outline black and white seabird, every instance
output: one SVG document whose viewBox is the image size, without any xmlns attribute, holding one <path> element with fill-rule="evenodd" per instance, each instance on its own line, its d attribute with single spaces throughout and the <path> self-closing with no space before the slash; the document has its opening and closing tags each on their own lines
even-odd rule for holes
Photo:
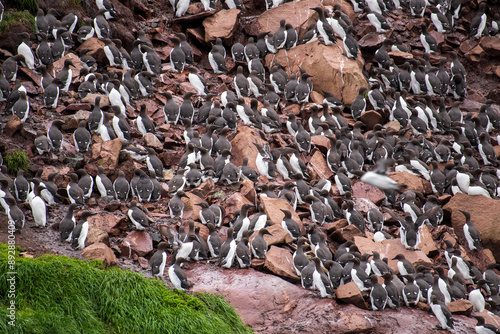
<svg viewBox="0 0 500 334">
<path fill-rule="evenodd" d="M 93 189 L 94 181 L 92 176 L 87 173 L 84 169 L 80 169 L 76 171 L 76 173 L 80 178 L 78 182 L 78 186 L 83 190 L 84 195 L 84 199 L 87 199 L 91 197 Z"/>
<path fill-rule="evenodd" d="M 279 209 L 283 212 L 284 216 L 281 224 L 284 229 L 289 233 L 293 240 L 295 240 L 301 236 L 301 229 L 299 224 L 294 220 L 292 218 L 291 212 L 287 210 Z"/>
<path fill-rule="evenodd" d="M 73 139 L 75 147 L 75 148 L 78 152 L 83 153 L 87 152 L 91 142 L 91 136 L 90 132 L 86 129 L 87 123 L 84 119 L 79 123 L 79 127 L 74 131 L 73 135 Z"/>
<path fill-rule="evenodd" d="M 130 191 L 130 185 L 125 176 L 124 172 L 120 170 L 118 173 L 118 177 L 115 180 L 113 184 L 113 189 L 115 194 L 115 198 L 120 201 L 124 201 L 127 200 L 129 191 Z"/>
<path fill-rule="evenodd" d="M 169 267 L 168 272 L 169 278 L 173 285 L 175 289 L 181 290 L 185 291 L 190 289 L 194 284 L 187 279 L 187 276 L 181 267 L 182 262 L 188 261 L 184 258 L 180 257 L 175 259 L 175 263 Z M 189 4 L 189 0 L 182 0 L 184 1 Z"/>
<path fill-rule="evenodd" d="M 430 304 L 431 308 L 431 309 L 438 320 L 442 329 L 452 329 L 454 320 L 450 311 L 446 305 L 435 296 L 432 296 Z"/>
<path fill-rule="evenodd" d="M 13 182 L 15 194 L 18 201 L 20 202 L 24 202 L 26 201 L 28 197 L 28 193 L 30 192 L 30 185 L 24 175 L 25 171 L 22 169 L 20 169 L 17 174 L 17 176 Z"/>
<path fill-rule="evenodd" d="M 14 116 L 15 115 L 24 123 L 27 119 L 29 115 L 30 108 L 30 104 L 28 100 L 26 95 L 26 91 L 22 90 L 24 91 L 19 91 L 19 98 L 14 104 L 12 108 L 12 112 Z"/>
<path fill-rule="evenodd" d="M 227 231 L 227 236 L 226 240 L 222 245 L 220 250 L 219 263 L 223 268 L 227 268 L 227 269 L 231 268 L 232 265 L 236 255 L 236 246 L 237 248 L 236 242 L 233 237 L 233 228 L 229 228 Z"/>
<path fill-rule="evenodd" d="M 378 281 L 378 276 L 373 274 L 370 277 L 371 282 L 372 286 L 370 293 L 370 298 L 372 310 L 384 310 L 388 300 L 388 294 L 386 290 Z"/>
<path fill-rule="evenodd" d="M 72 203 L 68 208 L 67 214 L 66 215 L 62 220 L 59 225 L 60 239 L 61 242 L 70 242 L 72 239 L 72 234 L 74 229 L 76 225 L 76 220 L 73 214 L 74 210 L 75 209 L 77 205 L 76 203 Z"/>
<path fill-rule="evenodd" d="M 95 32 L 97 36 L 99 39 L 106 38 L 111 38 L 111 29 L 107 20 L 105 17 L 106 9 L 101 9 L 97 12 L 96 16 L 93 21 Z"/>
<path fill-rule="evenodd" d="M 164 242 L 160 242 L 158 245 L 158 249 L 155 253 L 151 258 L 149 262 L 153 276 L 159 277 L 161 278 L 163 277 L 166 264 L 168 243 Z"/>
<path fill-rule="evenodd" d="M 72 247 L 75 249 L 79 249 L 81 250 L 85 248 L 85 243 L 89 230 L 89 225 L 88 218 L 96 214 L 88 211 L 85 211 L 81 214 L 79 222 L 76 225 L 73 231 L 72 236 Z"/>
<path fill-rule="evenodd" d="M 130 207 L 128 211 L 127 210 L 127 215 L 137 230 L 144 230 L 144 229 L 149 227 L 150 226 L 150 222 L 154 222 L 144 213 L 145 212 L 138 207 L 137 206 L 137 201 L 133 200 L 132 200 L 130 204 Z"/>
<path fill-rule="evenodd" d="M 184 207 L 184 203 L 181 198 L 190 198 L 182 191 L 178 191 L 172 198 L 169 202 L 168 207 L 169 205 L 170 214 L 171 218 L 178 217 L 182 218 L 183 214 Z"/>
<path fill-rule="evenodd" d="M 424 47 L 426 53 L 434 53 L 438 51 L 438 45 L 436 40 L 427 30 L 427 25 L 423 22 L 420 26 L 422 30 L 420 37 L 421 42 Z"/>
<path fill-rule="evenodd" d="M 9 225 L 13 225 L 14 227 L 14 231 L 17 232 L 21 232 L 25 224 L 25 215 L 17 205 L 15 198 L 11 196 L 7 196 L 3 198 L 9 207 L 9 209 L 7 212 L 8 219 L 9 221 Z"/>
<path fill-rule="evenodd" d="M 96 177 L 95 178 L 95 183 L 98 190 L 101 196 L 101 198 L 111 198 L 111 200 L 114 196 L 113 191 L 113 184 L 111 181 L 104 172 L 104 170 L 102 166 L 98 166 L 98 173 Z"/>
<path fill-rule="evenodd" d="M 466 221 L 463 227 L 464 236 L 465 236 L 469 250 L 482 250 L 480 234 L 479 230 L 475 227 L 470 218 L 471 215 L 468 211 L 460 210 L 459 211 L 464 214 Z"/>
<path fill-rule="evenodd" d="M 78 175 L 74 173 L 68 174 L 71 179 L 66 188 L 69 199 L 71 203 L 75 203 L 78 205 L 85 205 L 84 196 L 84 192 L 80 186 L 78 184 Z"/>
<path fill-rule="evenodd" d="M 227 71 L 226 64 L 224 57 L 219 51 L 220 50 L 216 47 L 218 46 L 213 45 L 208 57 L 209 58 L 209 62 L 215 74 L 221 74 L 226 72 Z"/>
<path fill-rule="evenodd" d="M 486 27 L 487 16 L 485 12 L 486 3 L 479 3 L 479 7 L 478 11 L 476 15 L 471 22 L 470 32 L 470 36 L 477 39 L 481 37 L 483 34 L 483 32 Z"/>
</svg>

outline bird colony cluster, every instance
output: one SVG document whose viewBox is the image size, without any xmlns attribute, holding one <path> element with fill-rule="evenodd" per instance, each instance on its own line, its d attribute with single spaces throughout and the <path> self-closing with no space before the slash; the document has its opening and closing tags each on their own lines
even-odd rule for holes
<svg viewBox="0 0 500 334">
<path fill-rule="evenodd" d="M 466 71 L 453 51 L 448 71 L 446 57 L 442 57 L 439 69 L 430 65 L 428 53 L 439 53 L 436 42 L 423 23 L 421 41 L 427 56 L 423 59 L 413 59 L 398 68 L 388 53 L 389 49 L 410 52 L 396 36 L 396 41 L 387 40 L 375 53 L 376 64 L 368 80 L 371 89 L 363 87 L 349 109 L 327 91 L 321 105 L 309 104 L 309 95 L 313 88 L 310 75 L 304 70 L 290 74 L 276 61 L 266 70 L 262 61 L 266 55 L 304 43 L 321 43 L 335 47 L 342 40 L 345 57 L 355 59 L 360 55 L 351 22 L 337 4 L 331 14 L 322 7 L 310 8 L 318 13 L 318 19 L 300 39 L 294 28 L 283 19 L 275 33 L 264 32 L 244 45 L 238 42 L 231 46 L 230 55 L 238 66 L 232 88 L 217 96 L 199 73 L 187 36 L 180 32 L 170 38 L 174 45 L 170 55 L 170 72 L 187 73 L 188 81 L 205 102 L 195 111 L 191 98 L 196 94 L 187 92 L 180 106 L 171 92 L 158 91 L 154 83 L 162 72 L 162 62 L 144 32 L 139 32 L 130 54 L 112 34 L 108 21 L 118 15 L 109 1 L 97 0 L 98 12 L 93 20 L 87 19 L 76 32 L 79 44 L 94 36 L 103 41 L 106 58 L 110 66 L 124 70 L 107 72 L 83 49 L 78 56 L 83 67 L 79 88 L 73 84 L 72 61 L 68 59 L 54 79 L 46 68 L 73 49 L 73 36 L 79 18 L 72 13 L 57 21 L 58 12 L 39 9 L 36 19 L 38 46 L 33 54 L 29 34 L 24 34 L 17 54 L 2 63 L 0 77 L 0 90 L 7 109 L 24 122 L 28 119 L 30 108 L 25 87 L 15 78 L 20 65 L 41 72 L 45 108 L 56 108 L 61 95 L 77 87 L 80 99 L 95 93 L 108 96 L 110 105 L 102 109 L 100 96 L 95 98 L 95 107 L 87 120 L 81 122 L 71 137 L 77 152 L 86 154 L 92 141 L 92 133 L 100 135 L 104 142 L 119 137 L 124 141 L 122 150 L 135 160 L 146 164 L 148 172 L 136 168 L 132 181 L 127 180 L 122 170 L 112 182 L 100 167 L 95 178 L 82 169 L 70 174 L 71 181 L 66 188 L 71 205 L 60 225 L 61 241 L 71 241 L 74 248 L 83 249 L 89 228 L 87 218 L 94 213 L 85 210 L 77 224 L 72 211 L 85 206 L 95 187 L 102 198 L 124 201 L 132 198 L 128 215 L 136 230 L 148 229 L 154 221 L 138 206 L 138 202 L 160 201 L 162 193 L 163 165 L 153 148 L 144 149 L 131 138 L 131 123 L 143 135 L 156 134 L 154 122 L 148 117 L 145 103 L 140 105 L 139 115 L 134 122 L 127 117 L 127 108 L 157 92 L 165 96 L 165 121 L 182 127 L 186 148 L 175 175 L 168 183 L 170 217 L 174 222 L 183 219 L 185 193 L 209 179 L 221 185 L 234 185 L 246 178 L 254 183 L 259 195 L 287 200 L 293 209 L 309 207 L 311 223 L 305 236 L 290 210 L 281 209 L 284 216 L 281 225 L 290 235 L 296 245 L 293 264 L 304 288 L 319 290 L 322 297 L 334 296 L 333 289 L 352 281 L 369 294 L 373 311 L 414 305 L 419 301 L 428 302 L 444 329 L 452 327 L 452 317 L 446 306 L 451 300 L 469 298 L 478 312 L 484 310 L 486 301 L 481 289 L 488 292 L 493 312 L 500 303 L 498 292 L 500 280 L 492 263 L 483 274 L 461 257 L 460 251 L 450 244 L 445 252 L 449 267 L 447 276 L 442 268 L 416 268 L 401 254 L 397 256 L 399 275 L 395 275 L 378 253 L 360 254 L 356 246 L 348 242 L 331 253 L 326 235 L 319 229 L 323 224 L 344 218 L 364 234 L 366 229 L 374 232 L 374 241 L 397 237 L 384 231 L 384 214 L 376 207 L 364 215 L 356 209 L 351 187 L 357 178 L 385 192 L 384 210 L 400 224 L 398 236 L 407 250 L 419 249 L 419 230 L 425 224 L 437 226 L 443 223 L 443 212 L 438 197 L 443 194 L 463 193 L 494 198 L 498 196 L 498 170 L 490 134 L 500 128 L 500 117 L 492 107 L 493 101 L 486 101 L 477 117 L 461 111 L 457 101 L 447 110 L 446 96 L 458 99 L 466 97 Z M 176 250 L 168 274 L 176 289 L 189 289 L 191 285 L 180 266 L 183 261 L 213 258 L 224 268 L 250 266 L 252 258 L 264 258 L 268 247 L 265 238 L 269 220 L 262 205 L 243 205 L 233 218 L 225 242 L 218 232 L 224 220 L 224 208 L 214 203 L 201 202 L 200 221 L 211 231 L 205 241 L 191 220 L 188 231 L 161 225 L 160 230 L 168 242 L 161 242 L 150 262 L 154 275 L 163 277 L 169 248 Z M 24 224 L 24 215 L 15 202 L 30 202 L 36 226 L 45 227 L 47 220 L 46 205 L 52 205 L 60 199 L 54 180 L 56 172 L 43 181 L 39 175 L 27 181 L 22 170 L 13 181 L 2 168 L 0 202 L 20 233 Z M 232 145 L 228 138 L 243 125 L 252 127 L 269 139 L 276 133 L 281 134 L 287 146 L 252 143 L 257 149 L 256 170 L 248 166 L 248 156 L 239 167 L 231 162 Z M 352 0 L 355 12 L 363 11 L 379 33 L 390 28 L 383 13 L 402 7 L 416 17 L 424 17 L 427 2 L 423 0 L 398 1 Z M 330 179 L 311 179 L 311 171 L 306 162 L 314 147 L 311 136 L 326 135 L 332 145 L 324 157 L 334 176 Z M 446 33 L 459 21 L 461 1 L 449 1 L 430 6 L 430 18 L 436 30 Z M 66 135 L 60 130 L 64 122 L 55 119 L 46 133 L 39 133 L 34 143 L 39 154 L 60 151 Z M 394 181 L 386 175 L 394 164 L 396 171 L 406 171 L 430 182 L 434 194 L 426 197 Z M 389 119 L 400 122 L 403 132 L 391 131 L 378 124 L 365 135 L 360 117 L 370 109 L 389 113 Z M 226 73 L 226 48 L 218 38 L 207 56 L 214 74 Z M 471 35 L 475 38 L 498 31 L 497 19 L 487 28 L 484 1 L 471 25 Z M 469 212 L 463 211 L 467 221 L 464 230 L 470 251 L 481 249 L 479 232 L 474 228 Z M 290 103 L 298 103 L 308 117 L 304 120 L 288 113 L 285 127 L 280 118 L 281 110 Z M 176 16 L 184 16 L 190 1 L 172 2 Z M 342 197 L 339 203 L 330 195 L 333 182 Z M 356 122 L 352 127 L 343 115 L 349 111 Z M 428 131 L 441 138 L 437 143 L 426 138 Z M 237 1 L 225 1 L 229 8 L 243 6 Z M 279 6 L 282 1 L 266 1 L 267 8 Z M 442 171 L 437 163 L 452 161 Z M 482 318 L 478 316 L 478 327 L 487 328 Z M 202 1 L 207 11 L 216 4 Z M 408 139 L 400 134 L 410 130 L 412 134 Z M 245 62 L 250 76 L 244 76 Z M 439 103 L 437 110 L 432 101 L 437 99 Z M 261 182 L 267 179 L 280 185 Z M 258 213 L 249 215 L 253 206 Z M 250 242 L 250 234 L 258 232 Z M 254 97 L 248 106 L 247 97 Z"/>
</svg>

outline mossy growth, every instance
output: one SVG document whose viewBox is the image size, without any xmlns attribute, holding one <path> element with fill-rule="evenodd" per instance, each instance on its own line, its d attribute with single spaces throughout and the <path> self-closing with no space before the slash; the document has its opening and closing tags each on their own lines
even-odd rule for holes
<svg viewBox="0 0 500 334">
<path fill-rule="evenodd" d="M 28 157 L 24 151 L 18 150 L 5 156 L 4 159 L 5 165 L 7 166 L 9 174 L 16 175 L 19 170 L 24 170 L 28 175 L 31 171 L 29 165 L 30 165 L 30 161 Z"/>
<path fill-rule="evenodd" d="M 3 19 L 0 23 L 0 35 L 7 29 L 13 25 L 22 25 L 29 26 L 34 33 L 35 31 L 35 20 L 34 16 L 30 13 L 25 11 L 5 11 Z"/>
<path fill-rule="evenodd" d="M 63 256 L 46 255 L 35 259 L 17 257 L 15 265 L 16 276 L 15 293 L 16 317 L 14 330 L 8 325 L 9 286 L 7 282 L 9 267 L 6 259 L 7 245 L 0 243 L 0 333 L 86 333 L 141 333 L 251 333 L 251 329 L 244 326 L 234 309 L 219 296 L 205 293 L 188 294 L 177 290 L 172 291 L 161 280 L 145 278 L 142 274 L 115 268 L 105 269 L 100 261 L 90 261 L 73 259 Z"/>
<path fill-rule="evenodd" d="M 20 10 L 28 10 L 32 12 L 32 13 L 36 13 L 38 9 L 39 5 L 38 4 L 38 0 L 17 0 L 15 4 L 15 7 Z"/>
</svg>

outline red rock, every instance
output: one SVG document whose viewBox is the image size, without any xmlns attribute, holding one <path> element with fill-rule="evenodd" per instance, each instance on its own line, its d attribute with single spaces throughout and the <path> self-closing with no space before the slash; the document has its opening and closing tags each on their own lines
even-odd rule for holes
<svg viewBox="0 0 500 334">
<path fill-rule="evenodd" d="M 355 200 L 354 201 L 354 208 L 359 211 L 364 215 L 370 210 L 377 207 L 372 201 L 366 198 L 360 198 Z"/>
<path fill-rule="evenodd" d="M 84 49 L 89 49 L 90 51 L 86 53 L 96 59 L 96 61 L 100 63 L 103 63 L 108 60 L 106 60 L 106 56 L 104 50 L 105 43 L 97 38 L 90 38 L 80 45 L 76 50 L 77 51 Z"/>
<path fill-rule="evenodd" d="M 320 178 L 325 179 L 329 179 L 333 174 L 329 167 L 328 166 L 324 157 L 322 153 L 318 150 L 316 150 L 310 159 L 307 166 L 309 170 L 311 170 L 314 174 L 310 176 L 314 179 Z"/>
<path fill-rule="evenodd" d="M 92 107 L 95 106 L 95 99 L 98 95 L 99 96 L 101 97 L 99 105 L 102 108 L 109 105 L 110 104 L 108 96 L 99 94 L 90 94 L 86 96 L 81 100 L 81 101 L 85 103 L 89 103 Z"/>
<path fill-rule="evenodd" d="M 88 218 L 89 226 L 89 230 L 95 229 L 103 231 L 109 233 L 113 228 L 117 228 L 124 227 L 126 230 L 126 222 L 123 227 L 122 221 L 122 217 L 109 213 L 103 212 L 98 214 L 97 214 Z"/>
<path fill-rule="evenodd" d="M 362 73 L 364 60 L 359 56 L 357 60 L 347 59 L 342 55 L 343 49 L 333 46 L 320 45 L 316 43 L 307 43 L 309 44 L 300 45 L 290 50 L 280 50 L 277 54 L 266 55 L 266 66 L 268 67 L 273 61 L 278 60 L 282 66 L 284 66 L 286 71 L 297 72 L 299 66 L 306 70 L 309 74 L 313 75 L 312 80 L 314 88 L 318 92 L 322 90 L 330 92 L 336 97 L 343 100 L 345 104 L 350 105 L 357 95 L 360 87 L 368 87 L 366 80 Z"/>
<path fill-rule="evenodd" d="M 495 37 L 485 37 L 481 38 L 480 43 L 479 43 L 483 50 L 489 55 L 493 57 L 499 56 L 500 54 L 500 41 Z"/>
<path fill-rule="evenodd" d="M 89 229 L 85 244 L 86 245 L 88 246 L 97 243 L 103 243 L 107 245 L 109 245 L 109 237 L 107 232 L 97 229 Z"/>
<path fill-rule="evenodd" d="M 196 195 L 190 192 L 186 192 L 187 197 L 189 198 L 181 198 L 184 203 L 183 219 L 187 219 L 198 220 L 200 219 L 199 212 L 200 214 L 201 209 L 202 208 L 195 204 L 198 204 L 204 201 L 203 199 Z"/>
<path fill-rule="evenodd" d="M 191 191 L 194 194 L 202 198 L 203 198 L 207 197 L 210 192 L 214 190 L 214 187 L 215 185 L 212 179 L 208 179 L 208 180 L 200 184 L 201 185 Z M 171 180 L 172 177 L 171 176 L 169 180 Z"/>
<path fill-rule="evenodd" d="M 326 152 L 330 149 L 331 145 L 331 143 L 329 139 L 322 135 L 314 135 L 316 136 L 312 136 L 311 139 L 312 143 L 323 151 Z"/>
<path fill-rule="evenodd" d="M 477 41 L 472 39 L 467 39 L 461 43 L 459 48 L 462 53 L 465 54 L 471 50 L 478 45 Z"/>
<path fill-rule="evenodd" d="M 480 195 L 473 196 L 459 193 L 454 196 L 451 199 L 443 208 L 445 212 L 451 215 L 451 222 L 454 230 L 463 245 L 467 245 L 463 232 L 463 226 L 465 223 L 465 216 L 458 210 L 468 211 L 471 216 L 471 220 L 480 233 L 482 241 L 482 246 L 491 250 L 496 259 L 500 259 L 500 231 L 498 228 L 498 217 L 500 217 L 500 200 L 489 199 Z"/>
<path fill-rule="evenodd" d="M 329 234 L 335 231 L 343 228 L 347 226 L 348 224 L 347 220 L 344 218 L 343 218 L 331 223 L 326 223 L 322 226 L 327 233 Z"/>
<path fill-rule="evenodd" d="M 407 260 L 413 263 L 415 267 L 419 265 L 422 265 L 430 267 L 434 264 L 425 254 L 425 253 L 419 250 L 413 251 L 405 249 L 401 243 L 400 239 L 390 239 L 375 243 L 375 242 L 368 238 L 356 236 L 354 238 L 354 242 L 359 249 L 361 254 L 376 251 L 380 253 L 381 258 L 387 257 L 389 260 L 388 265 L 396 272 L 398 272 L 397 265 L 397 260 L 391 260 L 398 254 L 403 254 Z"/>
<path fill-rule="evenodd" d="M 385 198 L 384 193 L 380 189 L 360 181 L 352 184 L 352 196 L 357 199 L 362 198 L 368 199 L 376 205 L 380 205 Z"/>
<path fill-rule="evenodd" d="M 361 292 L 359 288 L 355 282 L 352 281 L 348 283 L 341 285 L 336 291 L 336 297 L 340 300 L 346 303 L 354 305 L 362 309 L 368 309 L 368 308 L 362 296 Z"/>
<path fill-rule="evenodd" d="M 106 244 L 102 243 L 95 243 L 85 248 L 82 252 L 81 255 L 87 259 L 92 259 L 101 260 L 104 266 L 113 266 L 117 264 L 116 256 L 110 248 Z"/>
<path fill-rule="evenodd" d="M 354 241 L 354 237 L 363 237 L 362 233 L 356 226 L 352 225 L 348 225 L 342 228 L 338 229 L 336 229 L 333 233 L 332 238 L 337 241 L 341 243 L 343 243 L 347 241 Z"/>
<path fill-rule="evenodd" d="M 296 116 L 300 114 L 300 105 L 293 103 L 294 104 L 290 104 L 283 109 L 283 114 L 285 115 L 291 113 L 295 115 Z"/>
<path fill-rule="evenodd" d="M 19 131 L 23 128 L 23 124 L 19 117 L 15 115 L 14 115 L 10 117 L 5 126 L 2 133 L 4 136 L 11 137 L 18 131 Z"/>
<path fill-rule="evenodd" d="M 232 157 L 232 162 L 237 166 L 241 166 L 243 162 L 243 157 L 248 157 L 248 166 L 256 170 L 257 169 L 255 162 L 258 153 L 258 149 L 251 143 L 256 143 L 264 145 L 266 142 L 256 134 L 256 129 L 245 126 L 238 126 L 238 134 L 231 140 L 232 150 L 231 149 Z"/>
<path fill-rule="evenodd" d="M 293 257 L 291 252 L 283 248 L 280 248 L 272 245 L 266 254 L 265 259 L 264 268 L 269 271 L 276 275 L 290 279 L 300 281 L 300 277 L 296 275 L 295 270 L 293 266 Z"/>
<path fill-rule="evenodd" d="M 358 42 L 359 46 L 364 49 L 378 49 L 382 44 L 386 38 L 384 35 L 373 32 L 372 33 L 368 33 L 363 36 Z"/>
<path fill-rule="evenodd" d="M 401 51 L 392 51 L 388 52 L 389 56 L 395 61 L 396 65 L 400 65 L 404 64 L 405 61 L 410 60 L 414 58 L 412 54 L 410 53 L 405 52 Z"/>
<path fill-rule="evenodd" d="M 461 299 L 463 300 L 457 300 L 453 301 L 447 305 L 450 311 L 454 314 L 466 315 L 468 316 L 472 312 L 473 306 L 472 302 L 468 301 L 470 300 L 465 300 Z"/>
<path fill-rule="evenodd" d="M 261 196 L 260 199 L 261 203 L 264 207 L 265 212 L 270 220 L 276 225 L 281 225 L 284 215 L 280 209 L 286 210 L 290 211 L 292 215 L 292 219 L 296 221 L 302 228 L 303 225 L 301 220 L 291 205 L 284 199 L 278 199 L 270 198 L 265 196 Z"/>
<path fill-rule="evenodd" d="M 480 45 L 478 45 L 475 47 L 467 53 L 465 54 L 466 58 L 473 62 L 479 62 L 482 58 L 486 56 L 486 53 Z"/>
<path fill-rule="evenodd" d="M 251 202 L 255 205 L 256 204 L 257 196 L 255 190 L 255 186 L 253 182 L 248 179 L 243 179 L 242 184 L 240 189 L 240 193 L 244 196 Z"/>
<path fill-rule="evenodd" d="M 374 110 L 368 110 L 360 116 L 360 121 L 364 123 L 366 127 L 367 130 L 371 130 L 377 124 L 383 124 L 383 116 L 378 112 Z"/>
<path fill-rule="evenodd" d="M 142 257 L 139 257 L 138 259 L 138 263 L 142 269 L 149 269 L 150 267 L 149 262 L 146 258 Z"/>
<path fill-rule="evenodd" d="M 205 30 L 205 42 L 215 41 L 216 38 L 220 38 L 226 41 L 231 42 L 234 32 L 237 30 L 240 11 L 239 9 L 230 9 L 228 10 L 222 10 L 211 16 L 207 18 L 203 21 L 203 25 Z"/>
<path fill-rule="evenodd" d="M 245 324 L 251 327 L 257 333 L 302 333 L 306 327 L 308 333 L 368 333 L 379 332 L 383 329 L 396 332 L 403 331 L 411 325 L 410 333 L 422 333 L 437 334 L 435 327 L 437 321 L 427 313 L 418 309 L 404 307 L 398 310 L 387 309 L 382 312 L 374 312 L 351 305 L 340 305 L 334 300 L 327 298 L 323 299 L 317 298 L 317 292 L 306 290 L 299 285 L 291 283 L 279 277 L 250 269 L 221 270 L 215 266 L 209 266 L 202 264 L 194 264 L 193 269 L 186 273 L 194 284 L 193 291 L 198 292 L 207 292 L 221 294 L 237 311 Z M 476 321 L 462 316 L 454 316 L 457 328 L 463 328 L 463 333 L 473 333 Z"/>
<path fill-rule="evenodd" d="M 158 151 L 162 151 L 163 149 L 163 145 L 157 137 L 152 133 L 146 133 L 143 138 L 144 140 L 145 146 L 151 147 Z"/>
<path fill-rule="evenodd" d="M 429 226 L 428 226 L 424 224 L 420 228 L 420 235 L 421 241 L 419 245 L 420 250 L 429 256 L 433 256 L 440 252 L 434 240 L 433 239 Z"/>
<path fill-rule="evenodd" d="M 285 230 L 283 229 L 281 225 L 273 225 L 266 228 L 272 235 L 264 235 L 264 240 L 267 242 L 268 246 L 276 245 L 281 244 L 287 244 L 292 242 L 293 240 L 289 233 Z M 258 232 L 259 231 L 255 231 L 251 236 L 249 240 L 250 240 L 250 242 L 257 236 Z"/>
<path fill-rule="evenodd" d="M 49 65 L 47 69 L 49 73 L 53 75 L 54 77 L 61 71 L 64 66 L 64 64 L 65 60 L 70 59 L 72 62 L 74 66 L 72 69 L 72 78 L 74 79 L 78 77 L 82 68 L 81 62 L 79 57 L 76 54 L 72 53 L 67 53 L 65 56 L 56 61 Z"/>
<path fill-rule="evenodd" d="M 92 153 L 92 157 L 96 162 L 97 165 L 103 166 L 105 174 L 110 174 L 115 172 L 118 165 L 118 160 L 122 146 L 122 140 L 116 137 L 116 139 L 100 143 L 96 143 L 92 145 L 91 149 Z"/>
<path fill-rule="evenodd" d="M 391 121 L 385 124 L 385 128 L 388 130 L 392 130 L 398 132 L 399 132 L 401 128 L 401 124 L 397 121 Z"/>
<path fill-rule="evenodd" d="M 400 184 L 408 186 L 405 190 L 412 190 L 420 192 L 424 194 L 428 194 L 433 191 L 431 189 L 429 193 L 428 187 L 431 187 L 428 181 L 419 176 L 411 174 L 407 172 L 391 172 L 388 176 L 392 179 Z"/>
<path fill-rule="evenodd" d="M 347 1 L 343 0 L 323 0 L 322 2 L 323 6 L 329 6 L 333 8 L 335 4 L 340 4 L 342 12 L 346 14 L 352 22 L 356 19 L 356 15 L 351 4 Z"/>
<path fill-rule="evenodd" d="M 153 251 L 153 241 L 151 237 L 148 232 L 142 231 L 131 231 L 123 241 L 124 244 L 130 247 L 132 251 L 133 251 L 139 256 L 145 256 Z"/>
<path fill-rule="evenodd" d="M 324 96 L 321 94 L 315 91 L 312 91 L 310 94 L 310 98 L 311 102 L 315 103 L 316 104 L 322 104 L 324 99 Z"/>
<path fill-rule="evenodd" d="M 257 19 L 257 28 L 258 32 L 269 31 L 273 34 L 280 26 L 280 21 L 282 18 L 286 18 L 286 22 L 292 25 L 300 36 L 302 35 L 311 24 L 315 22 L 316 13 L 309 8 L 321 6 L 321 2 L 318 0 L 310 0 L 306 1 L 289 2 L 263 12 Z"/>
<path fill-rule="evenodd" d="M 252 204 L 249 200 L 240 193 L 235 193 L 226 199 L 222 205 L 225 208 L 226 212 L 226 216 L 231 217 L 232 217 L 237 210 L 240 210 L 244 203 L 245 204 Z"/>
</svg>

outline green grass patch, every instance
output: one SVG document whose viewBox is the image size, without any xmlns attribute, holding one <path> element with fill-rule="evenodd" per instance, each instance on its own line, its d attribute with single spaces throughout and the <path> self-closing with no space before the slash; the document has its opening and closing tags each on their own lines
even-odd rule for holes
<svg viewBox="0 0 500 334">
<path fill-rule="evenodd" d="M 7 167 L 10 174 L 16 175 L 19 170 L 24 170 L 28 176 L 31 172 L 30 167 L 30 161 L 28 157 L 24 151 L 18 150 L 9 154 L 4 157 L 4 161 Z"/>
<path fill-rule="evenodd" d="M 16 0 L 16 2 L 15 7 L 20 10 L 28 10 L 32 12 L 32 13 L 36 13 L 38 9 L 38 0 Z"/>
<path fill-rule="evenodd" d="M 0 22 L 0 34 L 4 32 L 6 29 L 15 24 L 24 25 L 31 27 L 32 32 L 35 32 L 35 18 L 30 12 L 22 11 L 5 11 L 2 22 Z"/>
<path fill-rule="evenodd" d="M 141 274 L 114 268 L 105 269 L 100 261 L 84 261 L 61 256 L 46 255 L 35 259 L 16 258 L 16 329 L 9 328 L 7 308 L 9 302 L 7 278 L 8 266 L 6 259 L 7 245 L 0 243 L 0 333 L 38 333 L 57 334 L 128 333 L 252 333 L 251 329 L 244 326 L 234 309 L 219 296 L 206 293 L 187 294 L 181 291 L 171 290 L 160 280 L 146 278 Z"/>
</svg>

